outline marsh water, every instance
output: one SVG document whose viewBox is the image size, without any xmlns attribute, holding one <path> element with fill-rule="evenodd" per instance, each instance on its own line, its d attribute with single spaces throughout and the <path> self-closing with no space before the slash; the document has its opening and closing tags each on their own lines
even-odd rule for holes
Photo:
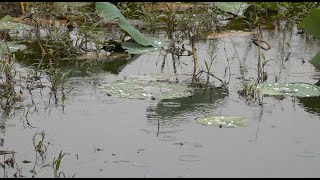
<svg viewBox="0 0 320 180">
<path fill-rule="evenodd" d="M 16 103 L 16 109 L 7 117 L 3 115 L 2 122 L 1 137 L 4 141 L 1 149 L 16 151 L 15 158 L 24 176 L 32 177 L 30 170 L 35 168 L 37 177 L 53 177 L 53 170 L 49 167 L 40 168 L 45 164 L 51 164 L 60 151 L 67 153 L 62 160 L 59 171 L 63 171 L 67 177 L 149 177 L 319 177 L 320 155 L 319 132 L 320 122 L 320 98 L 305 98 L 261 96 L 259 102 L 247 100 L 237 94 L 251 79 L 257 78 L 258 47 L 253 44 L 249 36 L 236 36 L 204 41 L 196 43 L 199 69 L 205 69 L 204 60 L 211 62 L 210 48 L 216 46 L 216 55 L 211 70 L 214 75 L 229 82 L 226 90 L 213 89 L 211 94 L 199 92 L 193 97 L 159 101 L 120 98 L 108 95 L 99 89 L 100 84 L 110 83 L 129 75 L 154 74 L 192 78 L 193 66 L 192 56 L 181 56 L 178 60 L 162 51 L 136 56 L 132 59 L 121 63 L 109 62 L 98 71 L 86 76 L 73 74 L 65 83 L 66 98 L 62 104 L 49 103 L 50 95 L 50 87 L 37 88 L 32 91 L 33 104 L 27 90 L 22 88 L 24 101 Z M 272 47 L 269 51 L 264 51 L 266 60 L 270 60 L 265 67 L 268 77 L 267 82 L 301 82 L 314 84 L 320 77 L 320 70 L 308 62 L 320 48 L 320 41 L 297 33 L 296 27 L 287 27 L 269 31 L 263 29 L 263 37 Z M 200 125 L 195 120 L 208 114 L 228 116 L 238 116 L 246 118 L 247 126 L 236 128 L 223 128 Z M 32 139 L 35 133 L 43 131 L 47 134 L 43 142 L 48 143 L 45 163 L 41 163 L 37 160 Z M 25 74 L 33 68 L 26 62 L 27 58 L 21 58 L 16 65 L 20 74 Z M 41 79 L 44 85 L 49 84 L 45 76 Z M 219 81 L 212 80 L 219 87 Z M 186 40 L 186 48 L 191 49 Z M 26 160 L 32 163 L 21 163 Z"/>
</svg>

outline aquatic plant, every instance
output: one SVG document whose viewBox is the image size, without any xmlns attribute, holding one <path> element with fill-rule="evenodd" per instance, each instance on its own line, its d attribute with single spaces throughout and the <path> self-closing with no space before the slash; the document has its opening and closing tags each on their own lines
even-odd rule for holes
<svg viewBox="0 0 320 180">
<path fill-rule="evenodd" d="M 106 3 L 98 2 L 96 4 L 97 14 L 103 18 L 108 21 L 112 20 L 116 18 L 118 19 L 118 23 L 120 28 L 121 28 L 129 34 L 135 41 L 136 42 L 144 46 L 161 47 L 162 47 L 168 44 L 164 41 L 156 38 L 146 36 L 140 32 L 130 24 L 128 20 L 124 17 L 116 6 L 110 3 Z"/>
<path fill-rule="evenodd" d="M 299 26 L 304 29 L 309 33 L 313 35 L 314 37 L 319 38 L 320 38 L 320 32 L 319 34 L 320 24 L 320 9 L 315 9 L 306 17 L 300 22 Z M 310 63 L 315 64 L 320 64 L 320 51 L 311 59 Z"/>
<path fill-rule="evenodd" d="M 103 91 L 107 92 L 107 95 L 125 98 L 144 99 L 154 100 L 171 99 L 175 98 L 191 96 L 193 93 L 193 89 L 186 86 L 186 84 L 181 84 L 173 80 L 169 77 L 156 75 L 141 75 L 139 76 L 131 76 L 127 77 L 123 80 L 119 80 L 109 84 L 102 84 L 99 88 Z"/>
<path fill-rule="evenodd" d="M 12 177 L 17 178 L 23 177 L 25 176 L 21 175 L 21 168 L 19 168 L 17 161 L 16 163 L 15 154 L 16 152 L 14 151 L 0 150 L 0 156 L 3 156 L 3 162 L 0 162 L 0 167 L 3 168 L 3 178 L 9 178 L 8 174 L 7 170 L 6 172 L 7 167 L 12 169 L 14 170 L 15 168 L 15 173 L 13 173 Z M 11 156 L 7 158 L 6 155 L 10 155 Z"/>
<path fill-rule="evenodd" d="M 257 84 L 256 89 L 259 93 L 276 96 L 277 95 L 289 96 L 298 97 L 309 97 L 320 96 L 320 88 L 317 86 L 312 84 L 304 83 L 261 83 Z"/>
<path fill-rule="evenodd" d="M 51 93 L 50 98 L 51 100 L 51 96 L 53 94 L 55 104 L 59 103 L 58 102 L 57 93 L 59 89 L 61 89 L 62 97 L 62 102 L 65 98 L 64 87 L 64 85 L 72 69 L 66 72 L 61 71 L 61 69 L 56 67 L 57 66 L 51 63 L 49 64 L 50 68 L 51 69 L 43 70 L 47 73 L 49 82 L 51 83 L 51 90 L 52 94 Z M 49 100 L 49 103 L 50 105 L 50 101 Z"/>
<path fill-rule="evenodd" d="M 2 80 L 1 89 L 0 99 L 1 101 L 1 107 L 4 111 L 8 113 L 12 107 L 13 105 L 19 98 L 18 94 L 15 91 L 14 87 L 15 83 L 14 78 L 14 65 L 15 55 L 10 52 L 10 48 L 4 44 L 0 50 L 1 51 L 0 68 L 0 76 Z"/>
<path fill-rule="evenodd" d="M 61 152 L 63 151 L 61 150 L 57 158 L 56 156 L 53 161 L 52 165 L 54 172 L 54 178 L 61 178 L 59 177 L 64 176 L 65 178 L 65 174 L 63 172 L 59 172 L 60 167 L 61 163 L 62 160 L 65 155 L 66 154 Z"/>
</svg>

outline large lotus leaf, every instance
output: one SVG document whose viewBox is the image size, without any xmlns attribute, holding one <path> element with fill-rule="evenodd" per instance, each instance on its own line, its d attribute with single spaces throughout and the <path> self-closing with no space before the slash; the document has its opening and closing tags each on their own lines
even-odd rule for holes
<svg viewBox="0 0 320 180">
<path fill-rule="evenodd" d="M 320 50 L 310 61 L 311 64 L 315 64 L 320 65 Z"/>
<path fill-rule="evenodd" d="M 191 96 L 193 92 L 192 88 L 187 87 L 187 85 L 181 84 L 171 81 L 167 78 L 163 76 L 159 76 L 153 75 L 155 76 L 140 75 L 142 76 L 132 76 L 128 77 L 123 80 L 118 80 L 114 82 L 109 84 L 101 85 L 100 88 L 103 91 L 107 91 L 108 95 L 125 98 L 142 99 L 155 99 L 159 100 L 166 99 L 170 99 L 182 97 Z"/>
<path fill-rule="evenodd" d="M 140 32 L 130 24 L 128 20 L 124 17 L 116 6 L 110 3 L 106 2 L 96 2 L 96 8 L 98 15 L 105 19 L 109 21 L 118 18 L 118 23 L 120 27 L 121 28 L 127 32 L 136 42 L 144 46 L 162 47 L 168 45 L 168 41 L 165 41 L 155 38 L 148 37 L 143 34 Z"/>
<path fill-rule="evenodd" d="M 311 13 L 300 22 L 299 26 L 303 28 L 309 33 L 318 38 L 320 38 L 320 9 L 316 9 L 312 11 L 311 12 Z"/>
<path fill-rule="evenodd" d="M 98 15 L 102 17 L 107 20 L 112 20 L 116 18 L 122 19 L 126 19 L 122 14 L 117 7 L 110 3 L 106 2 L 97 2 L 96 5 L 96 9 L 98 13 Z"/>
<path fill-rule="evenodd" d="M 293 97 L 311 97 L 320 96 L 320 87 L 311 84 L 303 83 L 261 83 L 257 85 L 257 91 L 263 94 L 272 95 L 295 96 Z"/>
<path fill-rule="evenodd" d="M 25 24 L 19 23 L 14 22 L 12 17 L 8 15 L 4 17 L 0 20 L 0 30 L 10 30 L 14 29 L 19 30 L 32 30 L 34 27 Z"/>
<path fill-rule="evenodd" d="M 228 116 L 215 116 L 209 115 L 211 116 L 207 116 L 200 118 L 199 117 L 196 121 L 198 124 L 214 126 L 219 127 L 227 127 L 231 128 L 238 127 L 244 127 L 247 125 L 244 120 L 246 119 L 242 117 Z"/>
<path fill-rule="evenodd" d="M 162 48 L 149 46 L 144 46 L 134 42 L 126 42 L 122 45 L 122 49 L 123 47 L 127 53 L 128 52 L 130 54 L 143 54 L 150 53 L 156 51 L 158 51 Z"/>
<path fill-rule="evenodd" d="M 226 12 L 227 12 L 237 15 L 242 16 L 244 11 L 251 5 L 243 2 L 215 2 L 214 4 L 220 9 Z"/>
</svg>

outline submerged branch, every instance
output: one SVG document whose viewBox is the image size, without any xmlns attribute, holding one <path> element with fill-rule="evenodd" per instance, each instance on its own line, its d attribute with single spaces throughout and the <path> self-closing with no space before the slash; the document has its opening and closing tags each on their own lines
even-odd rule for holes
<svg viewBox="0 0 320 180">
<path fill-rule="evenodd" d="M 206 73 L 211 76 L 215 78 L 221 82 L 224 87 L 226 84 L 223 80 L 217 77 L 213 74 L 209 72 L 202 70 L 196 74 L 195 77 L 200 76 L 202 72 L 203 73 Z"/>
</svg>

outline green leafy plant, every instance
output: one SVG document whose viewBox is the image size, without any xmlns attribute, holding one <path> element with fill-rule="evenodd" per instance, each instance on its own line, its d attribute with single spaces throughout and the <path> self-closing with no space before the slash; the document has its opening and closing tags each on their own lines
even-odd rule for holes
<svg viewBox="0 0 320 180">
<path fill-rule="evenodd" d="M 19 99 L 16 98 L 18 98 L 17 94 L 14 89 L 15 82 L 14 79 L 14 65 L 15 55 L 11 53 L 10 49 L 5 43 L 0 50 L 1 54 L 0 65 L 0 76 L 3 82 L 2 82 L 0 86 L 1 88 L 0 98 L 1 102 L 1 107 L 4 111 L 8 113 L 12 107 L 14 103 Z"/>
<path fill-rule="evenodd" d="M 299 26 L 306 30 L 306 31 L 314 36 L 314 37 L 319 38 L 320 38 L 320 30 L 319 32 L 320 26 L 320 9 L 315 9 L 306 17 L 300 22 Z M 310 63 L 315 64 L 320 64 L 320 52 L 319 52 L 311 59 Z"/>
<path fill-rule="evenodd" d="M 58 89 L 61 89 L 62 96 L 62 100 L 66 99 L 65 98 L 64 87 L 64 83 L 66 82 L 67 78 L 70 74 L 72 70 L 71 68 L 69 71 L 65 72 L 62 71 L 61 68 L 56 68 L 54 64 L 51 63 L 49 64 L 50 68 L 46 70 L 43 70 L 47 73 L 48 77 L 48 78 L 51 84 L 51 92 L 52 92 L 54 96 L 55 104 L 59 103 L 58 102 L 57 93 Z"/>
<path fill-rule="evenodd" d="M 155 38 L 146 36 L 140 32 L 130 24 L 128 20 L 124 17 L 116 6 L 110 3 L 102 2 L 97 2 L 96 4 L 96 8 L 98 15 L 108 21 L 115 19 L 118 19 L 118 24 L 120 28 L 121 28 L 129 34 L 137 43 L 142 45 L 145 46 L 159 47 L 160 48 L 168 44 L 166 43 L 168 42 Z"/>
<path fill-rule="evenodd" d="M 302 28 L 303 28 L 309 33 L 318 38 L 320 38 L 320 30 L 319 32 L 320 26 L 320 9 L 315 9 L 306 17 L 300 22 L 299 26 Z"/>
<path fill-rule="evenodd" d="M 61 163 L 62 160 L 65 155 L 66 154 L 61 152 L 63 151 L 61 150 L 57 158 L 55 157 L 53 161 L 52 165 L 54 172 L 54 178 L 60 178 L 62 175 L 65 176 L 63 172 L 59 172 L 60 167 Z"/>
</svg>

